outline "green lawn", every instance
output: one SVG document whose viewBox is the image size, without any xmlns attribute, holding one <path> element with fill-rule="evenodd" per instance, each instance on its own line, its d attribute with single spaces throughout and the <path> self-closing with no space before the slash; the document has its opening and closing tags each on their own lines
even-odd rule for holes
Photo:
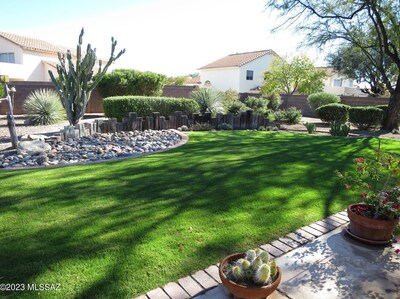
<svg viewBox="0 0 400 299">
<path fill-rule="evenodd" d="M 33 170 L 0 172 L 1 191 L 0 196 L 0 283 L 61 283 L 61 291 L 35 292 L 1 292 L 0 297 L 6 295 L 23 298 L 131 298 L 217 262 L 226 254 L 263 244 L 307 224 L 344 209 L 348 202 L 346 191 L 337 184 L 334 170 L 350 167 L 353 158 L 365 154 L 372 155 L 377 139 L 352 139 L 278 133 L 242 131 L 236 132 L 190 133 L 190 141 L 184 146 L 164 153 L 100 164 Z M 400 142 L 384 140 L 383 147 L 397 152 Z"/>
</svg>

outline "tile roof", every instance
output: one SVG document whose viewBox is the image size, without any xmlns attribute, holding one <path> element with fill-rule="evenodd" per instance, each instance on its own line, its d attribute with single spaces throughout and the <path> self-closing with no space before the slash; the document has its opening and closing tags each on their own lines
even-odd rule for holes
<svg viewBox="0 0 400 299">
<path fill-rule="evenodd" d="M 18 35 L 4 32 L 0 32 L 0 37 L 2 37 L 17 45 L 26 50 L 41 52 L 57 53 L 60 52 L 65 53 L 68 49 L 69 48 L 56 45 L 54 45 L 48 42 L 41 40 L 33 38 Z M 72 53 L 75 51 L 71 51 Z"/>
<path fill-rule="evenodd" d="M 268 54 L 277 55 L 273 50 L 261 50 L 263 51 L 258 51 L 241 53 L 231 54 L 225 57 L 215 61 L 200 68 L 198 69 L 226 68 L 224 67 L 240 67 L 263 56 Z"/>
<path fill-rule="evenodd" d="M 185 81 L 185 85 L 194 85 L 201 84 L 201 80 L 200 76 L 195 76 L 197 77 L 187 77 L 189 78 Z"/>
</svg>

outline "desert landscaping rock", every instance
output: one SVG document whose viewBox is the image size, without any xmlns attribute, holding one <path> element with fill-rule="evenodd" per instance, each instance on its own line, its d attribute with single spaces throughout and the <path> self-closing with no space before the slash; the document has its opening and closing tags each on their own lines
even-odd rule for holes
<svg viewBox="0 0 400 299">
<path fill-rule="evenodd" d="M 18 147 L 18 151 L 8 155 L 0 154 L 0 168 L 23 168 L 37 166 L 61 165 L 92 162 L 117 158 L 136 156 L 141 154 L 154 152 L 166 149 L 178 143 L 181 139 L 180 135 L 172 130 L 155 131 L 149 130 L 144 132 L 134 131 L 114 133 L 98 133 L 91 136 L 82 137 L 76 140 L 60 141 L 55 142 L 52 140 L 48 143 L 41 140 L 25 141 L 21 141 Z"/>
</svg>

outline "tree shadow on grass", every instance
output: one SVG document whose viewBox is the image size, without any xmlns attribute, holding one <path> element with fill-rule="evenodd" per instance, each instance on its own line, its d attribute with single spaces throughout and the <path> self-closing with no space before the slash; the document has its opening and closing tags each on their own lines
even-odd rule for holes
<svg viewBox="0 0 400 299">
<path fill-rule="evenodd" d="M 101 298 L 134 296 L 154 287 L 159 286 L 214 263 L 226 254 L 271 241 L 275 237 L 304 225 L 309 220 L 322 218 L 337 211 L 343 201 L 339 196 L 343 194 L 334 180 L 334 169 L 347 167 L 358 154 L 375 145 L 371 139 L 362 140 L 319 138 L 289 134 L 249 134 L 235 133 L 197 134 L 184 146 L 165 153 L 108 163 L 29 171 L 1 173 L 0 178 L 9 189 L 0 196 L 0 219 L 5 225 L 0 243 L 0 282 L 32 282 L 41 279 L 58 279 L 66 286 L 62 293 L 53 293 L 48 296 L 68 298 Z M 33 293 L 22 293 L 22 297 L 33 297 Z"/>
</svg>

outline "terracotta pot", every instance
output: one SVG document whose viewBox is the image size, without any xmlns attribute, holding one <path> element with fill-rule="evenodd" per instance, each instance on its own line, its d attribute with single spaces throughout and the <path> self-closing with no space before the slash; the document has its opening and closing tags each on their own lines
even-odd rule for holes
<svg viewBox="0 0 400 299">
<path fill-rule="evenodd" d="M 238 253 L 236 254 L 230 255 L 224 258 L 221 262 L 219 268 L 219 275 L 221 279 L 222 283 L 234 296 L 237 299 L 241 298 L 246 299 L 258 299 L 265 298 L 276 290 L 281 280 L 281 272 L 278 266 L 278 275 L 276 279 L 272 284 L 264 286 L 256 287 L 251 287 L 238 284 L 234 282 L 227 278 L 223 271 L 226 266 L 233 261 L 244 257 L 246 253 Z"/>
<path fill-rule="evenodd" d="M 369 206 L 364 204 L 353 204 L 348 206 L 347 213 L 350 220 L 350 224 L 349 228 L 352 234 L 366 240 L 385 242 L 389 242 L 392 236 L 394 230 L 396 226 L 399 222 L 399 219 L 391 220 L 379 220 L 373 219 L 356 214 L 352 209 L 357 206 Z"/>
</svg>

